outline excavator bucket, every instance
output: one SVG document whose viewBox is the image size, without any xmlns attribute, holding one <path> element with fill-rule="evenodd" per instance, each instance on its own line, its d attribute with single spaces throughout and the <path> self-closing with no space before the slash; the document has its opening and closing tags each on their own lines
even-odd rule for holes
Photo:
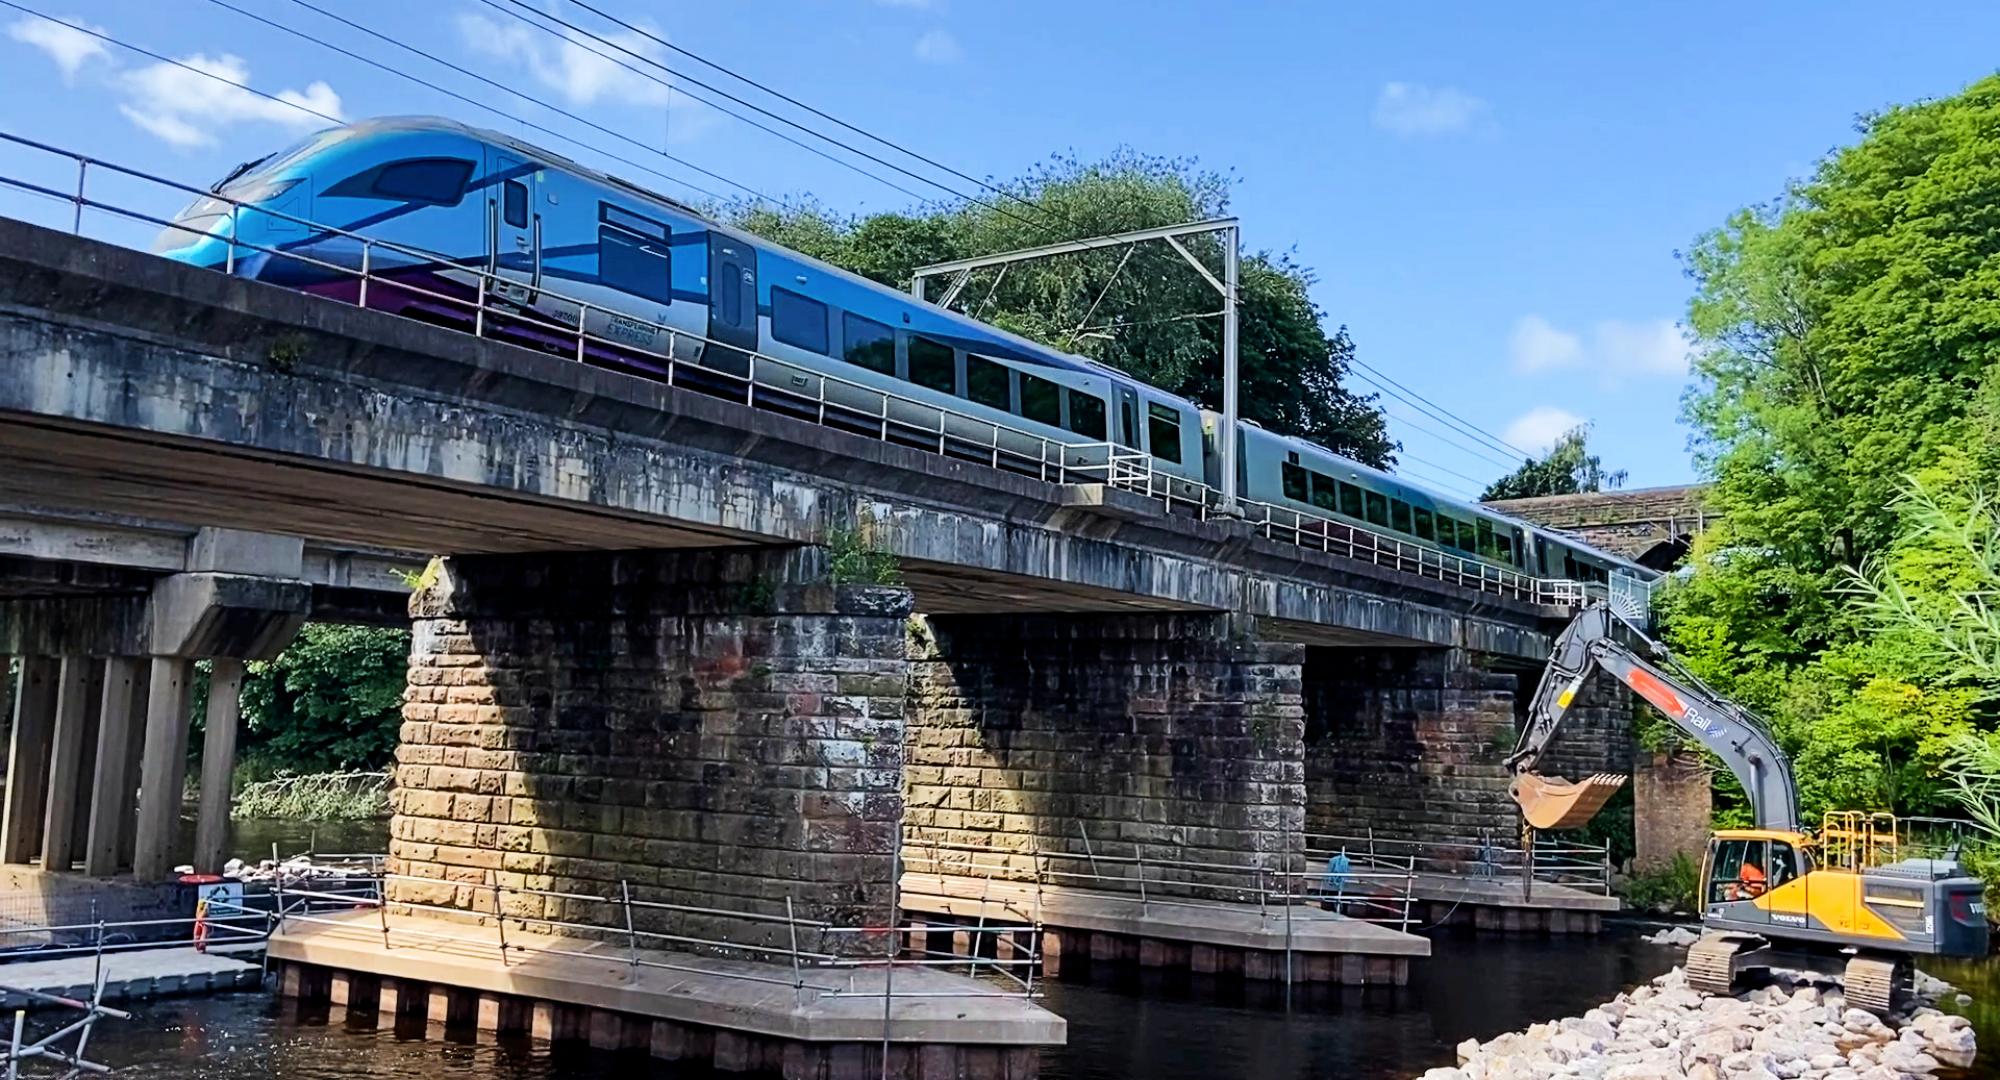
<svg viewBox="0 0 2000 1080">
<path fill-rule="evenodd" d="M 1538 830 L 1563 830 L 1579 828 L 1589 822 L 1603 806 L 1626 782 L 1626 776 L 1611 774 L 1597 774 L 1576 782 L 1530 773 L 1524 773 L 1515 777 L 1510 787 L 1510 794 L 1520 806 L 1526 823 Z"/>
</svg>

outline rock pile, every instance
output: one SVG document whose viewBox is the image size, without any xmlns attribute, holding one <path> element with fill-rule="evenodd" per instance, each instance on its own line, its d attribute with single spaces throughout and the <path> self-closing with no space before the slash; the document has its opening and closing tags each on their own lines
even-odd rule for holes
<svg viewBox="0 0 2000 1080">
<path fill-rule="evenodd" d="M 1863 1010 L 1847 1008 L 1839 983 L 1802 973 L 1776 972 L 1773 984 L 1733 997 L 1707 997 L 1689 988 L 1679 968 L 1584 1014 L 1506 1034 L 1483 1044 L 1470 1039 L 1458 1046 L 1459 1066 L 1429 1070 L 1422 1080 L 1541 1080 L 1547 1078 L 1606 1080 L 1922 1080 L 1945 1067 L 1968 1068 L 1975 1052 L 1975 1037 L 1967 1019 L 1928 1007 L 1948 986 L 1920 979 L 1918 1008 L 1886 1022 Z"/>
</svg>

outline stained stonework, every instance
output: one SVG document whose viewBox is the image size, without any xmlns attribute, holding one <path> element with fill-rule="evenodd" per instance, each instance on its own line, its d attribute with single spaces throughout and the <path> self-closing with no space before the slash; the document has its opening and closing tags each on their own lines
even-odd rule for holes
<svg viewBox="0 0 2000 1080">
<path fill-rule="evenodd" d="M 1710 833 L 1712 808 L 1712 779 L 1698 752 L 1646 752 L 1636 755 L 1633 777 L 1635 829 L 1635 869 L 1642 872 L 1671 867 L 1676 855 L 1686 855 L 1692 864 L 1699 866 Z"/>
<path fill-rule="evenodd" d="M 1518 827 L 1504 760 L 1515 742 L 1514 677 L 1482 670 L 1460 652 L 1387 648 L 1312 648 L 1304 666 L 1307 714 L 1305 760 L 1308 832 L 1361 835 L 1372 829 L 1379 836 L 1426 841 L 1465 839 L 1489 831 L 1506 841 Z"/>
<path fill-rule="evenodd" d="M 926 842 L 975 845 L 1011 852 L 1080 852 L 1087 844 L 1095 853 L 1256 866 L 1295 843 L 1304 816 L 1299 663 L 1304 647 L 1256 640 L 1245 622 L 1225 615 L 935 617 L 912 632 L 906 843 L 914 856 Z"/>
<path fill-rule="evenodd" d="M 896 832 L 901 818 L 906 660 L 903 633 L 911 596 L 902 588 L 826 585 L 815 553 L 681 552 L 488 556 L 448 559 L 438 580 L 412 597 L 412 658 L 392 800 L 391 871 L 439 881 L 398 883 L 395 900 L 490 911 L 492 884 L 614 897 L 628 883 L 636 899 L 779 914 L 790 897 L 800 916 L 849 925 L 879 922 L 892 910 Z M 606 925 L 622 916 L 600 904 L 523 896 L 508 900 L 523 915 Z M 717 919 L 705 926 L 740 941 L 773 936 L 769 928 Z M 685 933 L 695 922 L 641 909 L 638 921 Z"/>
</svg>

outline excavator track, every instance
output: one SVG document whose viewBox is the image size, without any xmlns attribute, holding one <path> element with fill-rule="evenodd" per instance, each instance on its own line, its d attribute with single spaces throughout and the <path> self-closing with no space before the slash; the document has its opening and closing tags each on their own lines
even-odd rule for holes
<svg viewBox="0 0 2000 1080">
<path fill-rule="evenodd" d="M 1848 960 L 1845 970 L 1844 986 L 1847 1004 L 1881 1015 L 1892 1013 L 1909 1000 L 1913 992 L 1913 966 L 1907 958 L 1884 957 L 1863 954 Z"/>
<path fill-rule="evenodd" d="M 1746 952 L 1761 948 L 1766 944 L 1761 938 L 1749 935 L 1711 932 L 1705 934 L 1689 948 L 1685 969 L 1690 988 L 1704 994 L 1729 996 L 1733 991 L 1739 958 Z"/>
</svg>

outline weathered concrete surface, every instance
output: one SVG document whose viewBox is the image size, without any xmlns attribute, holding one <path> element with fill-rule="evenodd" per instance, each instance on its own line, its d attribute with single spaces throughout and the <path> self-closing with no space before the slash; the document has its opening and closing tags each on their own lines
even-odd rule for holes
<svg viewBox="0 0 2000 1080">
<path fill-rule="evenodd" d="M 1324 642 L 1423 643 L 1540 659 L 1553 611 L 1255 537 L 1239 524 L 1152 515 L 1117 494 L 1079 491 L 840 432 L 663 385 L 13 222 L 0 220 L 0 500 L 236 527 L 395 550 L 464 553 L 817 542 L 862 522 L 870 543 L 898 557 L 924 611 L 1212 610 L 1259 615 L 1270 634 Z"/>
<path fill-rule="evenodd" d="M 204 952 L 185 947 L 106 952 L 102 958 L 103 1002 L 111 1003 L 262 987 L 263 971 L 259 962 L 226 954 L 226 945 Z M 4 969 L 5 988 L 0 990 L 0 1008 L 13 1009 L 45 1007 L 49 1004 L 21 992 L 30 991 L 86 1000 L 92 996 L 100 960 L 94 952 L 86 951 L 76 955 L 51 959 L 8 962 Z"/>
</svg>

